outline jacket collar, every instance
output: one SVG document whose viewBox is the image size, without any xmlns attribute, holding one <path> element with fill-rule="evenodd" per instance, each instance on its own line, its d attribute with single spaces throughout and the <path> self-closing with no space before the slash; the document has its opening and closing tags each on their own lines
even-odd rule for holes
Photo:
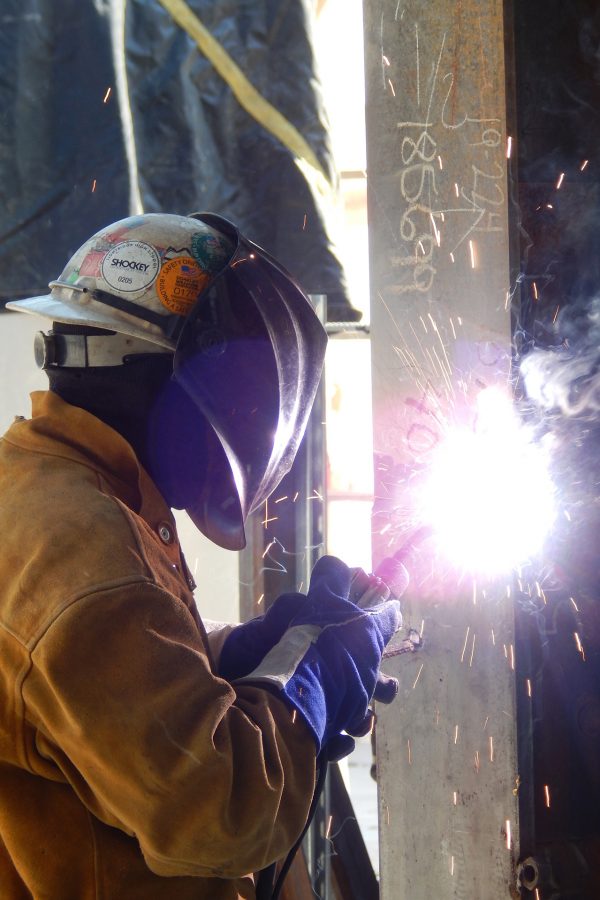
<svg viewBox="0 0 600 900">
<path fill-rule="evenodd" d="M 146 520 L 151 527 L 155 528 L 158 522 L 166 520 L 174 526 L 174 519 L 171 511 L 151 479 L 139 462 L 132 447 L 119 433 L 85 410 L 68 404 L 57 395 L 49 391 L 36 391 L 31 394 L 32 406 L 32 416 L 31 420 L 17 419 L 6 434 L 5 439 L 26 449 L 66 458 L 87 466 L 102 475 L 110 484 L 118 498 Z"/>
</svg>

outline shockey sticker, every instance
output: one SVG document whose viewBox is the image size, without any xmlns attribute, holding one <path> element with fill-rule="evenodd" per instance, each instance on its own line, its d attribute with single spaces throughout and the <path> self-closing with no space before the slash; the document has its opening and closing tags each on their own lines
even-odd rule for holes
<svg viewBox="0 0 600 900">
<path fill-rule="evenodd" d="M 143 290 L 152 284 L 157 275 L 160 263 L 160 257 L 155 248 L 144 242 L 130 240 L 121 242 L 107 252 L 102 262 L 102 277 L 107 284 L 114 289 L 121 292 L 134 292 Z"/>
<path fill-rule="evenodd" d="M 209 279 L 206 273 L 202 271 L 197 262 L 192 257 L 177 257 L 164 263 L 161 269 L 157 284 L 157 293 L 163 305 L 170 311 L 178 315 L 187 315 L 197 300 L 200 292 Z"/>
</svg>

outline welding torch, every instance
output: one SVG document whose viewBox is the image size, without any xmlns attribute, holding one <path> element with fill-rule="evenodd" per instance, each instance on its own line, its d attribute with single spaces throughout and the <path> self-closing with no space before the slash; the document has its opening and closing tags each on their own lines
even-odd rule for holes
<svg viewBox="0 0 600 900">
<path fill-rule="evenodd" d="M 431 526 L 423 526 L 415 531 L 394 554 L 384 559 L 372 574 L 368 574 L 362 569 L 354 569 L 350 588 L 349 599 L 361 608 L 366 609 L 390 599 L 400 599 L 409 585 L 409 573 L 405 565 L 409 561 L 417 547 L 433 532 Z M 392 703 L 398 692 L 399 685 L 397 679 L 387 676 L 380 672 L 373 697 L 376 701 L 387 704 Z M 406 652 L 413 652 L 421 646 L 421 637 L 415 629 L 410 629 L 407 638 L 398 646 L 383 654 L 384 658 Z M 372 726 L 373 713 L 365 719 L 363 732 L 358 736 L 368 733 Z"/>
</svg>

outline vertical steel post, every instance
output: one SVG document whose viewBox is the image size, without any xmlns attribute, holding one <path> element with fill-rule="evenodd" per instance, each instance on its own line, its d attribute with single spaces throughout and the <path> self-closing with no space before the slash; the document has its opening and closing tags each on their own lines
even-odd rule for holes
<svg viewBox="0 0 600 900">
<path fill-rule="evenodd" d="M 323 378 L 318 390 L 304 436 L 292 468 L 262 510 L 256 512 L 247 524 L 247 546 L 240 554 L 240 606 L 242 621 L 262 614 L 281 593 L 307 590 L 312 568 L 323 552 L 326 532 L 326 505 L 325 383 Z M 302 845 L 313 892 L 322 900 L 331 898 L 330 845 L 326 835 L 329 818 L 329 786 L 326 782 L 311 826 Z M 327 295 L 312 295 L 310 299 L 324 324 L 327 317 Z"/>
<path fill-rule="evenodd" d="M 503 2 L 496 0 L 365 0 L 366 99 L 376 483 L 374 562 L 389 554 L 410 528 L 411 510 L 404 507 L 405 486 L 443 435 L 445 423 L 464 416 L 475 393 L 484 385 L 508 384 L 510 368 L 510 290 L 506 160 L 510 147 L 506 126 Z M 423 900 L 453 898 L 492 900 L 517 896 L 514 873 L 519 843 L 518 821 L 513 609 L 507 582 L 485 588 L 470 581 L 449 591 L 416 590 L 404 601 L 405 619 L 424 633 L 424 647 L 417 654 L 389 659 L 386 670 L 400 678 L 400 697 L 390 708 L 379 708 L 377 729 L 382 900 Z"/>
<path fill-rule="evenodd" d="M 325 402 L 325 383 L 323 378 L 316 397 L 303 441 L 301 452 L 304 495 L 307 499 L 304 518 L 296 533 L 296 550 L 299 559 L 303 560 L 302 580 L 306 591 L 312 568 L 323 551 L 326 532 L 326 505 L 319 497 L 324 498 L 326 487 Z M 330 785 L 327 777 L 312 823 L 303 844 L 313 890 L 316 896 L 324 900 L 331 900 L 330 848 L 327 834 L 330 812 Z M 322 323 L 327 319 L 327 295 L 311 295 L 310 299 Z"/>
</svg>

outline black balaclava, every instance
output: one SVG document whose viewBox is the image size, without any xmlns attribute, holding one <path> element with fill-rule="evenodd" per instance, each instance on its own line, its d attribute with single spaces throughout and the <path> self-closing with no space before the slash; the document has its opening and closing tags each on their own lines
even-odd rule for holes
<svg viewBox="0 0 600 900">
<path fill-rule="evenodd" d="M 190 400 L 178 384 L 172 380 L 173 358 L 169 352 L 127 356 L 122 365 L 84 368 L 62 367 L 49 367 L 45 370 L 48 376 L 50 390 L 71 405 L 84 409 L 118 432 L 132 447 L 139 461 L 153 479 L 169 506 L 183 510 L 196 496 L 199 469 L 205 454 L 206 424 Z M 110 335 L 109 331 L 54 323 L 52 332 L 61 334 Z"/>
</svg>

